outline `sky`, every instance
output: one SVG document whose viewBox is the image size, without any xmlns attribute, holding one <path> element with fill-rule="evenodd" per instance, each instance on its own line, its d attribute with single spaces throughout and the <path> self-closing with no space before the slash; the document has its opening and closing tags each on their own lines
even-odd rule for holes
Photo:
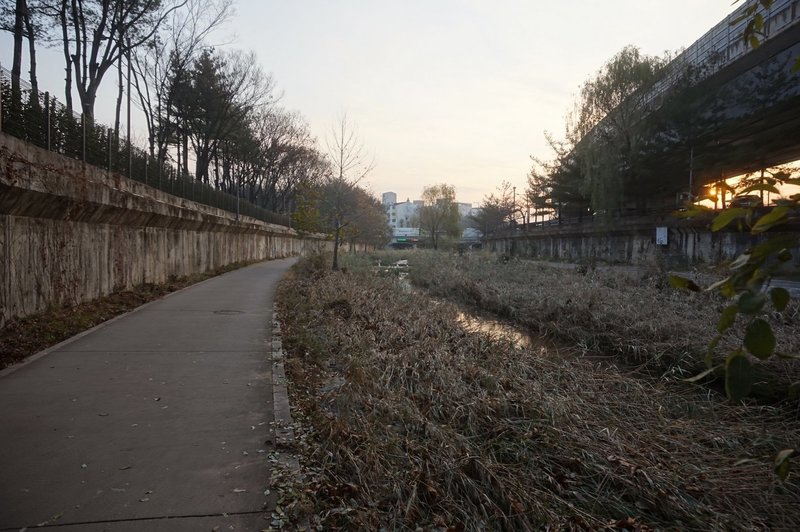
<svg viewBox="0 0 800 532">
<path fill-rule="evenodd" d="M 457 200 L 477 204 L 506 180 L 522 192 L 533 157 L 550 158 L 544 132 L 563 137 L 566 116 L 582 84 L 621 48 L 632 43 L 649 55 L 686 48 L 734 9 L 730 0 L 335 0 L 238 0 L 230 20 L 213 36 L 217 44 L 255 52 L 265 72 L 272 72 L 285 107 L 301 112 L 323 148 L 334 124 L 345 113 L 356 126 L 366 151 L 374 155 L 375 167 L 364 184 L 377 196 L 386 191 L 396 192 L 399 201 L 418 198 L 425 186 L 444 182 L 456 186 Z M 55 51 L 39 51 L 41 87 L 63 97 L 63 58 Z M 113 124 L 115 75 L 107 75 L 97 117 Z M 0 63 L 10 68 L 12 41 L 7 33 L 0 35 Z M 135 130 L 144 127 L 134 119 Z"/>
</svg>

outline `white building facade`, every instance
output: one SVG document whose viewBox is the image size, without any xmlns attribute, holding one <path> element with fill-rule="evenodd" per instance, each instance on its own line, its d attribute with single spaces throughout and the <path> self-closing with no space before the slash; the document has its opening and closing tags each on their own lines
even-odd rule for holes
<svg viewBox="0 0 800 532">
<path fill-rule="evenodd" d="M 382 196 L 382 202 L 386 212 L 388 221 L 393 233 L 392 245 L 415 245 L 418 241 L 420 233 L 417 216 L 420 209 L 425 203 L 421 200 L 408 200 L 401 202 L 397 202 L 397 195 L 393 192 L 384 192 Z M 466 221 L 466 217 L 474 211 L 470 203 L 457 203 L 459 213 L 462 219 L 462 223 Z M 470 239 L 475 237 L 472 229 L 465 229 L 464 237 Z"/>
</svg>

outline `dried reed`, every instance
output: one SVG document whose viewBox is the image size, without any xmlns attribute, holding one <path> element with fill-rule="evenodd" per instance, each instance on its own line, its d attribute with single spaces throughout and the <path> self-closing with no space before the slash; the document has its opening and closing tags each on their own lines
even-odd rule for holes
<svg viewBox="0 0 800 532">
<path fill-rule="evenodd" d="M 356 268 L 346 273 L 326 273 L 306 268 L 289 275 L 280 286 L 279 299 L 294 404 L 307 424 L 304 451 L 318 473 L 305 487 L 305 506 L 322 527 L 391 528 L 544 530 L 633 529 L 800 529 L 800 484 L 792 473 L 786 483 L 778 483 L 768 462 L 779 449 L 797 444 L 800 426 L 785 407 L 730 405 L 721 396 L 682 383 L 644 379 L 584 360 L 541 356 L 537 348 L 519 349 L 509 343 L 461 329 L 456 322 L 457 307 L 449 304 L 432 305 L 426 296 L 402 290 L 396 278 L 380 278 Z M 458 281 L 477 290 L 473 296 L 488 299 L 496 284 L 477 288 L 482 280 L 462 274 Z M 428 287 L 444 284 L 447 275 L 416 264 L 415 277 L 425 270 Z M 515 316 L 527 312 L 523 295 L 514 295 Z M 594 296 L 594 304 L 610 309 L 614 304 Z M 529 283 L 542 284 L 530 274 Z M 539 302 L 540 309 L 554 304 Z"/>
</svg>

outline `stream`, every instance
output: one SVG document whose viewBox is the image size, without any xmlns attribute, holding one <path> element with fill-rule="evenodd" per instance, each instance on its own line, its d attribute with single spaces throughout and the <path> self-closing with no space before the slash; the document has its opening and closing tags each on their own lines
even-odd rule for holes
<svg viewBox="0 0 800 532">
<path fill-rule="evenodd" d="M 510 341 L 518 350 L 531 347 L 534 343 L 530 334 L 525 330 L 503 321 L 493 318 L 473 313 L 461 308 L 457 316 L 457 323 L 465 330 L 469 332 L 486 334 L 494 338 Z M 416 291 L 412 286 L 408 276 L 408 261 L 402 260 L 392 264 L 384 265 L 379 261 L 374 271 L 386 273 L 395 271 L 401 289 L 408 292 Z M 417 291 L 436 302 L 446 301 L 433 298 L 421 291 Z"/>
</svg>

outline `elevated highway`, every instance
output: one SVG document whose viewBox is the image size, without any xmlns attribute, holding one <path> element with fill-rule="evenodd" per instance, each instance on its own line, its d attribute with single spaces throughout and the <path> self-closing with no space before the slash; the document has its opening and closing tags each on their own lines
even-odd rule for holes
<svg viewBox="0 0 800 532">
<path fill-rule="evenodd" d="M 675 58 L 664 70 L 662 77 L 644 92 L 633 95 L 645 109 L 640 134 L 646 146 L 645 163 L 651 175 L 641 177 L 653 183 L 652 193 L 667 198 L 679 191 L 689 191 L 691 176 L 691 192 L 697 196 L 703 186 L 722 179 L 800 159 L 800 73 L 793 68 L 800 55 L 800 0 L 776 0 L 769 10 L 763 11 L 765 37 L 760 47 L 754 48 L 744 43 L 743 34 L 747 20 L 732 23 L 754 0 L 745 3 Z M 591 141 L 591 133 L 580 142 Z"/>
</svg>

